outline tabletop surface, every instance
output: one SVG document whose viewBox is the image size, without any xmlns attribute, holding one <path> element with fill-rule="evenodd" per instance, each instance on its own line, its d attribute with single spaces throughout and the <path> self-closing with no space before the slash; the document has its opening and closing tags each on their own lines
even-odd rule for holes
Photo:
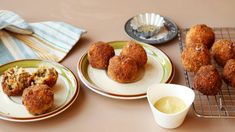
<svg viewBox="0 0 235 132">
<path fill-rule="evenodd" d="M 91 43 L 97 41 L 130 40 L 124 31 L 124 24 L 129 18 L 143 12 L 154 12 L 168 17 L 174 20 L 180 28 L 184 28 L 189 27 L 194 24 L 204 23 L 212 27 L 235 27 L 234 7 L 235 1 L 231 0 L 216 1 L 208 0 L 177 0 L 173 1 L 169 0 L 118 0 L 114 1 L 108 0 L 39 0 L 35 1 L 29 0 L 0 0 L 0 9 L 10 10 L 15 12 L 20 15 L 29 22 L 35 22 L 52 20 L 57 21 L 63 21 L 84 29 L 88 31 L 81 39 L 67 56 L 61 63 L 69 68 L 75 73 L 78 79 L 76 68 L 79 58 L 84 54 Z M 46 131 L 55 132 L 65 131 L 96 132 L 129 132 L 131 131 L 136 132 L 177 131 L 231 131 L 235 128 L 234 119 L 207 119 L 196 117 L 191 109 L 187 116 L 183 125 L 176 129 L 171 130 L 161 128 L 155 123 L 146 99 L 132 100 L 120 100 L 108 98 L 97 94 L 88 89 L 81 83 L 81 89 L 79 97 L 71 107 L 62 113 L 52 118 L 41 121 L 28 123 L 17 123 L 0 120 L 0 131 L 9 132 L 17 131 L 32 132 Z M 185 84 L 182 67 L 180 61 L 180 51 L 177 39 L 166 44 L 155 46 L 164 51 L 172 60 L 176 70 L 174 79 L 172 83 Z"/>
</svg>

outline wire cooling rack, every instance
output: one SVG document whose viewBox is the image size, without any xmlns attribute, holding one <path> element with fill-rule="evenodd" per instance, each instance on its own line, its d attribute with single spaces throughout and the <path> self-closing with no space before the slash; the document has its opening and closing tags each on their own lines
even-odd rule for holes
<svg viewBox="0 0 235 132">
<path fill-rule="evenodd" d="M 235 118 L 235 87 L 231 87 L 229 86 L 224 82 L 223 82 L 221 90 L 216 96 L 207 96 L 202 94 L 196 90 L 194 90 L 195 92 L 195 100 L 193 104 L 193 108 L 196 115 L 200 117 L 211 118 Z M 215 34 L 215 38 L 216 40 L 221 39 L 226 39 L 230 40 L 235 41 L 235 28 L 213 28 Z M 186 33 L 189 29 L 187 27 L 187 29 L 180 30 L 182 31 L 178 34 L 179 36 L 179 45 L 181 52 L 182 52 L 185 46 L 185 39 Z M 186 71 L 185 69 L 184 72 L 186 83 L 189 87 L 193 89 L 193 82 L 194 74 Z M 216 63 L 213 58 L 214 57 L 210 57 L 214 60 L 212 60 L 212 64 L 216 67 L 220 74 L 221 76 L 222 74 L 223 68 Z"/>
</svg>

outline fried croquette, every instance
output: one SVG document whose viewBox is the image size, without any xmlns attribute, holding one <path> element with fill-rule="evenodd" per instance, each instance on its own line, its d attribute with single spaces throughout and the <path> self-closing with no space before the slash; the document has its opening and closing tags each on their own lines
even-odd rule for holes
<svg viewBox="0 0 235 132">
<path fill-rule="evenodd" d="M 2 76 L 2 86 L 4 93 L 8 95 L 9 96 L 18 96 L 22 95 L 24 89 L 30 86 L 32 79 L 32 77 L 30 73 L 26 72 L 23 68 L 14 67 L 5 71 Z"/>
<path fill-rule="evenodd" d="M 114 48 L 108 44 L 103 42 L 99 42 L 101 41 L 97 42 L 91 45 L 88 51 L 88 58 L 89 62 L 93 68 L 105 69 L 107 68 L 109 63 L 109 59 L 115 55 Z"/>
<path fill-rule="evenodd" d="M 186 46 L 187 46 L 197 43 L 201 43 L 207 46 L 208 49 L 210 49 L 213 44 L 215 40 L 215 35 L 212 29 L 206 25 L 204 24 L 200 24 L 192 26 L 188 32 L 187 31 L 186 38 Z"/>
<path fill-rule="evenodd" d="M 224 66 L 229 59 L 235 59 L 235 45 L 232 41 L 228 40 L 219 40 L 215 42 L 212 47 L 212 54 L 215 60 L 219 65 Z"/>
<path fill-rule="evenodd" d="M 53 87 L 54 86 L 56 82 L 58 77 L 58 73 L 55 68 L 52 67 L 50 68 L 46 66 L 40 66 L 36 72 L 32 73 L 33 79 L 33 83 L 36 84 L 45 84 L 49 86 L 49 87 Z"/>
<path fill-rule="evenodd" d="M 135 81 L 138 75 L 138 66 L 135 60 L 129 57 L 125 56 L 115 56 L 110 59 L 108 69 L 108 73 L 109 77 L 118 82 L 123 83 L 129 83 Z"/>
<path fill-rule="evenodd" d="M 195 89 L 201 92 L 202 94 L 207 95 L 216 95 L 220 90 L 222 85 L 222 81 L 218 72 L 216 68 L 212 65 L 207 65 L 203 66 L 199 69 L 194 78 L 194 89 Z"/>
<path fill-rule="evenodd" d="M 35 85 L 31 86 L 23 91 L 22 100 L 23 106 L 24 104 L 26 108 L 31 114 L 35 115 L 39 115 L 42 114 L 46 112 L 53 106 L 54 100 L 54 96 L 53 92 L 50 88 L 49 86 L 42 84 L 38 84 L 40 85 Z"/>
<path fill-rule="evenodd" d="M 124 46 L 122 50 L 121 55 L 130 57 L 134 59 L 139 67 L 143 67 L 147 62 L 147 55 L 144 49 L 141 45 L 136 43 L 137 42 L 131 41 L 130 40 L 127 44 L 127 45 Z"/>
<path fill-rule="evenodd" d="M 196 73 L 201 66 L 211 64 L 211 59 L 209 50 L 206 47 L 206 46 L 201 43 L 196 43 L 190 46 L 186 47 L 182 53 L 181 57 L 181 61 L 184 67 L 187 71 Z"/>
<path fill-rule="evenodd" d="M 228 60 L 224 67 L 223 72 L 223 79 L 226 80 L 224 81 L 230 85 L 230 86 L 235 87 L 235 60 L 233 59 L 229 59 L 231 60 Z"/>
</svg>

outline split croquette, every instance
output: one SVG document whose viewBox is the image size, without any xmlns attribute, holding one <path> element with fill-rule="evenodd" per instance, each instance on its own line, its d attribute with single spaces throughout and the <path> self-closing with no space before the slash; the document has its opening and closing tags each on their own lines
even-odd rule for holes
<svg viewBox="0 0 235 132">
<path fill-rule="evenodd" d="M 14 67 L 5 71 L 2 76 L 2 86 L 4 93 L 8 95 L 9 96 L 18 96 L 22 95 L 24 89 L 30 86 L 31 84 L 32 78 L 30 73 L 25 71 L 23 68 L 19 67 Z"/>
<path fill-rule="evenodd" d="M 26 109 L 32 114 L 35 115 L 39 115 L 45 113 L 53 106 L 54 100 L 54 94 L 50 87 L 46 85 L 42 84 L 38 84 L 40 85 L 35 85 L 31 86 L 24 90 L 22 97 L 22 102 L 24 106 L 25 104 Z"/>
<path fill-rule="evenodd" d="M 232 41 L 228 40 L 219 40 L 215 42 L 212 47 L 212 54 L 215 60 L 219 65 L 224 66 L 229 59 L 235 59 L 235 45 Z"/>
<path fill-rule="evenodd" d="M 89 62 L 93 68 L 104 69 L 106 69 L 107 68 L 109 63 L 109 59 L 115 55 L 114 48 L 108 44 L 100 41 L 98 42 L 97 42 L 91 45 L 88 51 L 88 58 Z"/>
<path fill-rule="evenodd" d="M 211 64 L 211 60 L 210 53 L 206 46 L 204 44 L 200 43 L 196 43 L 194 44 L 189 46 L 185 48 L 181 55 L 181 61 L 184 67 L 187 71 L 196 73 L 201 66 Z"/>
<path fill-rule="evenodd" d="M 40 66 L 37 70 L 36 72 L 32 73 L 33 79 L 33 83 L 36 84 L 45 84 L 49 86 L 49 87 L 53 87 L 56 83 L 58 77 L 58 73 L 55 68 L 51 67 L 51 68 L 44 66 Z"/>
<path fill-rule="evenodd" d="M 215 35 L 212 29 L 206 25 L 204 24 L 200 24 L 192 26 L 188 32 L 187 31 L 186 38 L 186 46 L 187 46 L 197 43 L 201 43 L 207 46 L 208 49 L 210 49 L 213 44 L 215 40 Z"/>
<path fill-rule="evenodd" d="M 224 81 L 230 85 L 230 86 L 235 87 L 235 60 L 233 59 L 229 59 L 231 60 L 228 60 L 224 67 L 223 72 L 223 79 L 226 80 Z"/>
<path fill-rule="evenodd" d="M 203 66 L 199 69 L 194 78 L 194 89 L 195 89 L 201 92 L 202 94 L 207 95 L 216 95 L 220 90 L 222 85 L 222 81 L 218 72 L 214 65 L 206 65 L 204 66 Z"/>
<path fill-rule="evenodd" d="M 108 69 L 108 73 L 109 77 L 118 82 L 123 83 L 129 83 L 135 81 L 135 80 L 138 76 L 138 66 L 135 60 L 129 57 L 125 56 L 115 56 L 110 59 Z"/>
<path fill-rule="evenodd" d="M 130 57 L 134 59 L 139 67 L 143 67 L 147 62 L 147 55 L 144 49 L 141 45 L 136 43 L 137 42 L 131 41 L 129 41 L 123 48 L 121 54 L 121 55 Z"/>
</svg>

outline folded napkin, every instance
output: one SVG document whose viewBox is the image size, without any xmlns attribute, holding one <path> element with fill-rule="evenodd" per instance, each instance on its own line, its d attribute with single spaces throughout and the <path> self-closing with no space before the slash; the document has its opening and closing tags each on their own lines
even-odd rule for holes
<svg viewBox="0 0 235 132">
<path fill-rule="evenodd" d="M 58 62 L 62 60 L 68 53 L 86 31 L 75 27 L 70 25 L 63 22 L 53 22 L 53 21 L 33 23 L 28 23 L 19 16 L 13 12 L 4 10 L 0 10 L 0 65 L 14 60 L 25 59 L 39 59 L 50 60 Z"/>
</svg>

